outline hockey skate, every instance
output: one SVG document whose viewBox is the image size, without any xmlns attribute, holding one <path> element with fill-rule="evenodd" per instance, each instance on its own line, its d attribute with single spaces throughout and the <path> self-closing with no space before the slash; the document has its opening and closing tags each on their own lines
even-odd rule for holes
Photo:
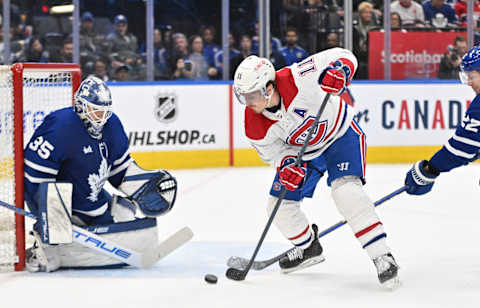
<svg viewBox="0 0 480 308">
<path fill-rule="evenodd" d="M 285 256 L 279 260 L 279 264 L 282 272 L 286 274 L 315 265 L 315 264 L 323 262 L 325 259 L 322 254 L 323 249 L 319 242 L 318 237 L 318 227 L 314 224 L 312 224 L 312 228 L 314 232 L 314 239 L 310 246 L 305 249 L 296 248 L 291 251 Z"/>
<path fill-rule="evenodd" d="M 382 286 L 386 287 L 388 289 L 392 290 L 400 285 L 400 281 L 398 275 L 398 271 L 399 267 L 391 253 L 389 253 L 373 259 L 374 264 L 377 270 L 379 280 Z"/>
</svg>

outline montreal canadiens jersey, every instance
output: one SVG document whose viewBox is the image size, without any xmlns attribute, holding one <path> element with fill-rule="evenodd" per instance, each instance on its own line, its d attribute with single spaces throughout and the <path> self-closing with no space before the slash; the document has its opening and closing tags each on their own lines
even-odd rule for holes
<svg viewBox="0 0 480 308">
<path fill-rule="evenodd" d="M 128 150 L 128 138 L 118 117 L 113 113 L 103 128 L 102 138 L 98 140 L 90 137 L 84 124 L 72 107 L 55 111 L 48 115 L 43 122 L 36 130 L 24 150 L 25 182 L 25 196 L 27 201 L 36 205 L 35 196 L 39 183 L 61 181 L 73 183 L 72 210 L 91 216 L 97 216 L 103 214 L 107 208 L 109 197 L 102 188 L 107 180 L 116 188 L 120 185 L 131 159 Z"/>
<path fill-rule="evenodd" d="M 348 50 L 340 48 L 332 48 L 313 55 L 300 62 L 284 68 L 276 72 L 276 86 L 281 98 L 280 108 L 274 112 L 266 110 L 262 114 L 257 114 L 249 108 L 245 108 L 245 133 L 250 142 L 256 150 L 262 160 L 275 166 L 279 166 L 283 157 L 290 155 L 297 155 L 313 123 L 324 98 L 328 94 L 321 89 L 318 80 L 322 71 L 334 61 L 344 59 L 344 63 L 349 63 L 352 76 L 357 67 L 356 57 Z M 312 136 L 302 159 L 307 161 L 319 156 L 324 151 L 336 140 L 346 132 L 353 118 L 354 112 L 352 107 L 347 108 L 347 104 L 338 96 L 331 95 L 318 124 L 314 129 Z"/>
<path fill-rule="evenodd" d="M 440 150 L 430 159 L 430 163 L 434 166 L 441 172 L 445 172 L 462 165 L 465 165 L 477 159 L 480 151 L 480 93 L 474 99 L 468 108 L 460 124 L 458 125 L 454 134 Z"/>
</svg>

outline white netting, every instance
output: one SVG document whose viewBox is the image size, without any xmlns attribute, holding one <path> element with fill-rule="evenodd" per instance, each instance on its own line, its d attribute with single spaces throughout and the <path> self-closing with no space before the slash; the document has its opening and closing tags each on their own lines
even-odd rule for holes
<svg viewBox="0 0 480 308">
<path fill-rule="evenodd" d="M 42 123 L 45 116 L 52 111 L 64 107 L 72 106 L 72 74 L 68 72 L 50 72 L 25 69 L 23 73 L 23 103 L 24 145 L 26 145 L 36 128 Z M 0 200 L 14 205 L 15 195 L 13 137 L 13 93 L 12 74 L 9 66 L 0 66 L 0 186 Z M 11 271 L 15 262 L 17 262 L 16 245 L 15 217 L 12 211 L 0 207 L 0 271 Z M 31 227 L 32 222 L 27 219 L 27 226 Z M 27 247 L 29 238 L 27 235 Z"/>
</svg>

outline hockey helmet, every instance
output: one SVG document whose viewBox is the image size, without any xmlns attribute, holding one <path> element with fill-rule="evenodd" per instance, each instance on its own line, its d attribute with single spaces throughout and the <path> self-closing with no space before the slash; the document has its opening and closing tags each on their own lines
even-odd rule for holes
<svg viewBox="0 0 480 308">
<path fill-rule="evenodd" d="M 480 73 L 480 46 L 475 46 L 469 50 L 463 57 L 461 63 L 461 70 L 459 74 L 461 81 L 466 84 L 468 83 L 468 75 L 467 73 L 471 71 L 479 71 Z"/>
<path fill-rule="evenodd" d="M 263 97 L 269 99 L 269 96 L 267 92 L 267 83 L 275 81 L 275 70 L 273 64 L 268 59 L 259 57 L 252 55 L 243 60 L 235 71 L 233 89 L 236 96 L 240 103 L 246 104 L 247 97 L 254 99 Z"/>
<path fill-rule="evenodd" d="M 74 97 L 75 105 L 75 110 L 80 117 L 87 125 L 87 127 L 91 125 L 94 130 L 101 132 L 101 130 L 112 114 L 112 102 L 110 90 L 102 80 L 96 77 L 91 76 L 86 78 L 80 85 Z"/>
</svg>

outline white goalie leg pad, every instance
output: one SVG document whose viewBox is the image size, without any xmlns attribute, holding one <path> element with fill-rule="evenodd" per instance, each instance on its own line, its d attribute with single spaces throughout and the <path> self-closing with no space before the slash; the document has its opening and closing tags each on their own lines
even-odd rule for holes
<svg viewBox="0 0 480 308">
<path fill-rule="evenodd" d="M 89 231 L 101 235 L 104 239 L 133 250 L 140 252 L 147 252 L 158 245 L 158 232 L 155 218 L 146 218 L 133 221 L 107 225 L 83 227 Z M 61 245 L 49 246 L 49 250 L 45 253 L 56 253 L 60 258 L 60 268 L 104 268 L 126 265 L 119 261 L 89 248 L 76 243 Z M 113 252 L 117 247 L 107 247 L 102 244 L 102 248 Z"/>
<path fill-rule="evenodd" d="M 300 207 L 300 202 L 287 200 L 283 200 L 279 207 L 273 222 L 284 236 L 295 246 L 304 249 L 308 247 L 313 240 L 313 234 L 308 219 Z M 277 202 L 278 198 L 273 196 L 269 196 L 267 210 L 267 214 L 270 216 Z"/>
<path fill-rule="evenodd" d="M 72 197 L 73 185 L 70 183 L 40 183 L 36 196 L 39 207 L 39 217 L 41 236 L 43 242 L 49 244 L 53 244 L 72 243 L 72 225 L 71 221 L 72 209 Z"/>
<path fill-rule="evenodd" d="M 363 189 L 361 180 L 355 176 L 346 176 L 332 181 L 332 195 L 338 210 L 343 216 L 348 223 L 358 240 L 369 256 L 373 259 L 390 252 L 389 248 L 386 244 L 386 234 L 382 225 L 375 211 L 374 204 L 366 194 Z"/>
</svg>

